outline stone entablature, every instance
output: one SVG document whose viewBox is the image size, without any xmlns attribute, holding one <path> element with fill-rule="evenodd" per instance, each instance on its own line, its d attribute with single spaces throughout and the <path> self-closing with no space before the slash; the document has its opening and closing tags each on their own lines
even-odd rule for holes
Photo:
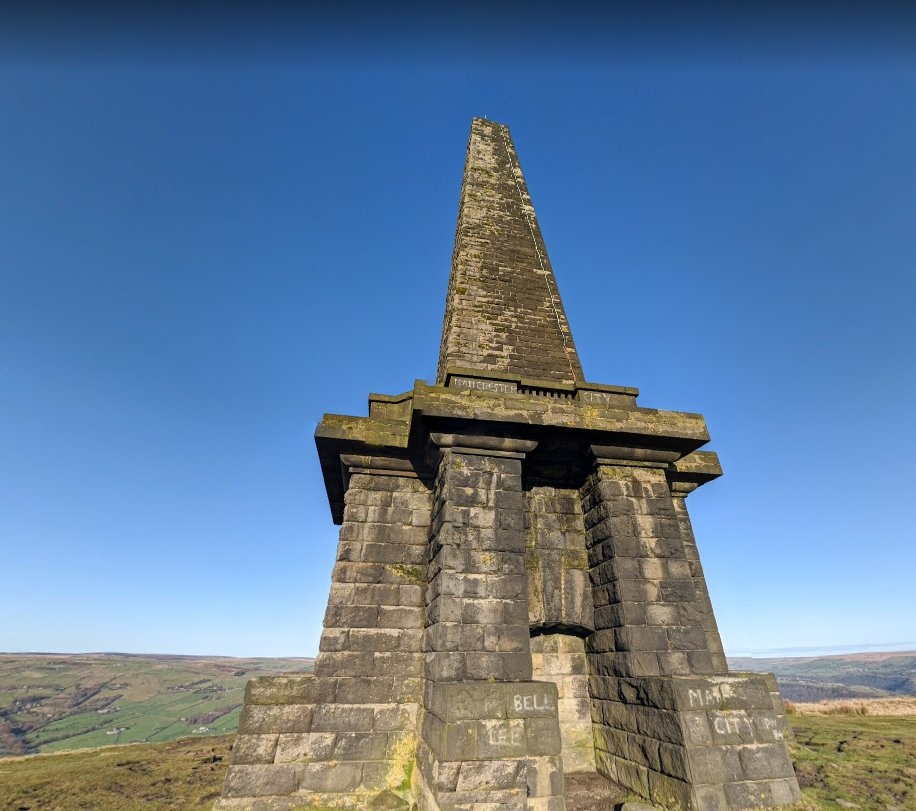
<svg viewBox="0 0 916 811">
<path fill-rule="evenodd" d="M 509 429 L 520 438 L 538 438 L 539 448 L 528 460 L 529 475 L 542 475 L 548 482 L 557 479 L 556 466 L 579 465 L 583 478 L 591 462 L 586 447 L 601 442 L 607 447 L 631 447 L 668 452 L 676 462 L 710 440 L 702 415 L 635 407 L 636 389 L 587 384 L 587 388 L 576 387 L 572 398 L 551 398 L 523 393 L 433 385 L 417 380 L 412 391 L 393 396 L 371 394 L 368 418 L 326 414 L 315 435 L 333 519 L 340 524 L 348 470 L 341 463 L 341 456 L 352 457 L 399 459 L 422 477 L 433 478 L 435 469 L 428 459 L 428 437 L 437 427 L 457 421 L 470 421 L 495 435 L 504 435 Z M 622 407 L 619 401 L 590 401 L 582 399 L 582 393 L 618 395 L 628 404 Z M 475 379 L 506 382 L 504 378 L 487 378 L 479 376 Z"/>
</svg>

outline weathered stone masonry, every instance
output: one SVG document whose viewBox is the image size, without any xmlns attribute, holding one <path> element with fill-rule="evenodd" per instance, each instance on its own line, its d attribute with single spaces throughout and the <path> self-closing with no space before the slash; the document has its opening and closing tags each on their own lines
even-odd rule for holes
<svg viewBox="0 0 916 811">
<path fill-rule="evenodd" d="M 783 805 L 800 797 L 784 741 L 789 729 L 773 677 L 728 672 L 686 504 L 687 494 L 721 474 L 716 454 L 699 450 L 709 439 L 703 418 L 695 414 L 640 408 L 633 388 L 586 383 L 518 160 L 506 127 L 475 118 L 468 149 L 436 381 L 395 396 L 370 395 L 368 417 L 325 415 L 315 437 L 334 521 L 342 525 L 316 672 L 251 681 L 219 811 L 288 811 L 295 808 L 413 809 L 425 811 L 563 811 L 566 774 L 596 771 L 663 808 L 714 811 Z"/>
</svg>

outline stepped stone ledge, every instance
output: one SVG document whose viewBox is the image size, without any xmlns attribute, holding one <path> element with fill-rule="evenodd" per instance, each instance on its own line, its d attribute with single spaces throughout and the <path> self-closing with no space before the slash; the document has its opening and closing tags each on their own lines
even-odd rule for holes
<svg viewBox="0 0 916 811">
<path fill-rule="evenodd" d="M 566 775 L 590 773 L 669 811 L 728 811 L 789 805 L 801 797 L 785 743 L 791 732 L 773 675 L 729 672 L 686 504 L 689 493 L 723 474 L 702 415 L 641 407 L 637 388 L 587 383 L 509 130 L 494 122 L 474 118 L 467 152 L 436 380 L 396 395 L 370 394 L 366 416 L 325 415 L 314 435 L 333 521 L 341 528 L 315 672 L 254 679 L 249 683 L 219 811 L 291 811 L 295 809 L 401 809 L 405 811 L 565 811 Z"/>
</svg>

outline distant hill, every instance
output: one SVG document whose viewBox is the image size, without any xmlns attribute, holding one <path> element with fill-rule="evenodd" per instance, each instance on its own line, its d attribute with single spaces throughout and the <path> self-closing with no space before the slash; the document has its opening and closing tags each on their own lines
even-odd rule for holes
<svg viewBox="0 0 916 811">
<path fill-rule="evenodd" d="M 858 698 L 874 698 L 898 696 L 916 696 L 916 652 L 861 653 L 813 657 L 769 658 L 729 658 L 729 669 L 775 673 L 783 698 L 797 702 Z"/>
<path fill-rule="evenodd" d="M 0 654 L 0 756 L 56 751 L 131 742 L 164 742 L 188 735 L 222 734 L 236 731 L 245 682 L 253 676 L 289 671 L 307 671 L 313 668 L 313 659 L 233 658 L 103 653 L 99 654 Z"/>
</svg>

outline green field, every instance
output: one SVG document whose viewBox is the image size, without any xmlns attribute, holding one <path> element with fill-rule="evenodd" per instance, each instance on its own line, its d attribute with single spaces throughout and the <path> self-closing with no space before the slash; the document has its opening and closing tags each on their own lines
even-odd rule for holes
<svg viewBox="0 0 916 811">
<path fill-rule="evenodd" d="M 792 749 L 796 772 L 805 797 L 818 808 L 848 811 L 851 806 L 842 803 L 853 803 L 863 811 L 891 811 L 895 809 L 916 811 L 916 716 L 796 715 L 790 718 L 797 737 Z"/>
<path fill-rule="evenodd" d="M 28 754 L 136 742 L 165 742 L 189 735 L 210 735 L 236 731 L 245 682 L 253 676 L 312 668 L 312 659 L 235 659 L 216 657 L 150 656 L 110 654 L 64 655 L 0 654 L 0 755 Z"/>
</svg>

